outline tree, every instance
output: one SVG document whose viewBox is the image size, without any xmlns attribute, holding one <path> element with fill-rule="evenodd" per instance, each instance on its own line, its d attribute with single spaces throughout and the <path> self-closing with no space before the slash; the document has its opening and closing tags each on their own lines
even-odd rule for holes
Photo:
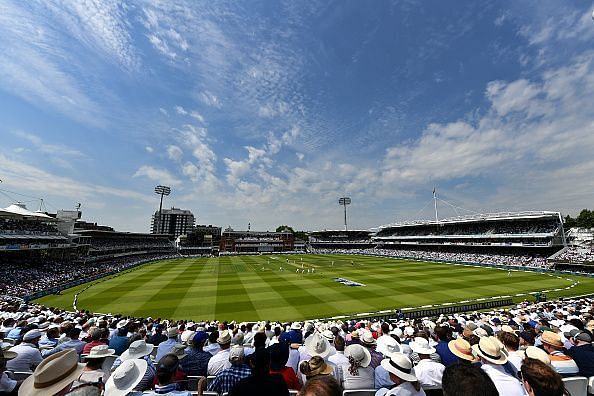
<svg viewBox="0 0 594 396">
<path fill-rule="evenodd" d="M 287 225 L 282 225 L 276 228 L 276 232 L 289 232 L 293 234 L 295 233 L 294 229 L 291 227 Z"/>
<path fill-rule="evenodd" d="M 576 220 L 577 226 L 581 228 L 590 228 L 594 227 L 594 211 L 591 211 L 587 209 L 583 209 L 577 217 Z"/>
</svg>

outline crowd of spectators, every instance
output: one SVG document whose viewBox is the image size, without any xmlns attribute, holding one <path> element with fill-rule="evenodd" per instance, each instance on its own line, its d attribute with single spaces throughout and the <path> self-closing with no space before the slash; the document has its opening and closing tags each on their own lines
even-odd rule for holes
<svg viewBox="0 0 594 396">
<path fill-rule="evenodd" d="M 405 258 L 431 261 L 435 260 L 451 262 L 461 262 L 497 265 L 514 266 L 549 269 L 551 264 L 547 262 L 546 258 L 534 255 L 514 255 L 469 253 L 463 252 L 447 252 L 427 249 L 425 250 L 390 249 L 372 248 L 370 249 L 314 249 L 311 253 L 326 254 L 357 254 L 376 255 L 388 257 Z"/>
<path fill-rule="evenodd" d="M 503 395 L 507 396 L 542 395 L 560 396 L 564 394 L 564 378 L 579 376 L 594 377 L 594 350 L 592 342 L 594 299 L 582 298 L 534 304 L 526 301 L 509 309 L 416 319 L 404 318 L 390 322 L 368 320 L 244 323 L 209 321 L 174 321 L 93 314 L 87 311 L 71 312 L 8 300 L 0 302 L 0 337 L 4 337 L 0 359 L 0 391 L 19 395 L 64 394 L 77 395 L 81 387 L 91 386 L 98 395 L 168 394 L 190 396 L 190 391 L 205 390 L 236 395 L 264 394 L 269 395 L 288 395 L 288 389 L 300 390 L 302 395 L 340 395 L 342 390 L 375 389 L 377 395 Z M 14 372 L 31 370 L 32 374 L 22 382 L 12 379 Z"/>
<path fill-rule="evenodd" d="M 567 261 L 570 263 L 594 263 L 594 248 L 590 247 L 572 247 L 574 246 L 566 248 L 568 249 L 566 250 L 556 257 L 557 260 L 563 261 Z"/>
<path fill-rule="evenodd" d="M 169 255 L 153 254 L 138 255 L 121 257 L 103 261 L 74 265 L 70 262 L 53 260 L 43 257 L 17 260 L 13 258 L 8 261 L 0 263 L 2 270 L 2 277 L 0 277 L 0 295 L 25 296 L 39 291 L 61 286 L 70 282 L 98 275 L 106 274 L 115 271 L 122 271 L 147 261 L 171 257 Z"/>
<path fill-rule="evenodd" d="M 59 233 L 55 224 L 54 223 L 44 222 L 36 220 L 23 220 L 7 218 L 0 218 L 0 234 L 5 235 L 58 235 Z"/>
<path fill-rule="evenodd" d="M 457 235 L 508 235 L 531 234 L 547 234 L 556 232 L 560 225 L 559 221 L 550 220 L 541 222 L 527 222 L 523 221 L 509 222 L 499 222 L 495 223 L 491 222 L 463 223 L 443 223 L 438 226 L 432 225 L 422 225 L 395 227 L 390 227 L 379 231 L 378 236 L 434 236 Z"/>
<path fill-rule="evenodd" d="M 131 249 L 136 250 L 140 250 L 144 249 L 148 250 L 161 249 L 173 249 L 173 243 L 165 238 L 148 238 L 144 237 L 138 238 L 123 238 L 119 239 L 109 238 L 103 238 L 93 237 L 91 240 L 91 249 L 101 252 L 115 250 L 120 250 L 124 249 L 129 250 Z"/>
</svg>

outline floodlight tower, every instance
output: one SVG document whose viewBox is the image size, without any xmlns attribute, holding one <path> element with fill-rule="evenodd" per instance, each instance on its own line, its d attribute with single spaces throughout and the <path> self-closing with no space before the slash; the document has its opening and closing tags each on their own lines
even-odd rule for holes
<svg viewBox="0 0 594 396">
<path fill-rule="evenodd" d="M 351 198 L 349 197 L 341 197 L 338 202 L 340 203 L 338 204 L 344 206 L 344 221 L 345 231 L 348 231 L 347 222 L 347 211 L 346 207 L 351 204 Z"/>
<path fill-rule="evenodd" d="M 160 197 L 159 218 L 159 223 L 160 233 L 164 232 L 163 231 L 162 207 L 163 196 L 169 196 L 171 192 L 171 188 L 168 186 L 165 186 L 159 185 L 155 187 L 154 192 L 162 197 Z"/>
</svg>

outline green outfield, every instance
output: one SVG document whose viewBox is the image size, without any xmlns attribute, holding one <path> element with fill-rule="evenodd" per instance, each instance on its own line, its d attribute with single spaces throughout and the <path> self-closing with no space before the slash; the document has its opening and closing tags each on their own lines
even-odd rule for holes
<svg viewBox="0 0 594 396">
<path fill-rule="evenodd" d="M 514 271 L 509 276 L 507 271 L 491 268 L 411 261 L 368 256 L 328 255 L 269 255 L 265 256 L 232 256 L 216 258 L 184 258 L 154 262 L 103 280 L 64 291 L 61 295 L 51 295 L 36 301 L 49 306 L 56 306 L 71 310 L 74 295 L 84 289 L 78 298 L 78 308 L 97 312 L 178 319 L 255 321 L 260 320 L 290 321 L 335 316 L 397 308 L 425 306 L 431 304 L 455 303 L 500 296 L 534 299 L 527 293 L 547 290 L 549 297 L 574 295 L 594 292 L 594 281 L 590 278 Z M 337 276 L 362 285 L 355 287 L 336 282 Z"/>
</svg>

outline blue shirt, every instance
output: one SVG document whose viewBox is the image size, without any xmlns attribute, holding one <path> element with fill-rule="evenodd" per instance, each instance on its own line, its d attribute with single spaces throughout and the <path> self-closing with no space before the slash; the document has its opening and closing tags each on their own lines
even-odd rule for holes
<svg viewBox="0 0 594 396">
<path fill-rule="evenodd" d="M 115 350 L 115 354 L 120 355 L 128 348 L 129 344 L 129 338 L 125 336 L 119 336 L 115 335 L 117 336 L 112 337 L 109 343 L 109 348 L 111 348 Z"/>
<path fill-rule="evenodd" d="M 249 377 L 252 373 L 250 368 L 245 363 L 240 365 L 234 365 L 229 368 L 224 370 L 216 376 L 215 380 L 208 386 L 208 391 L 215 391 L 221 394 L 230 391 L 236 383 L 238 383 L 241 379 Z"/>
<path fill-rule="evenodd" d="M 441 363 L 446 367 L 454 364 L 458 362 L 458 357 L 451 352 L 448 347 L 448 342 L 439 340 L 435 348 L 437 353 L 441 359 Z"/>
<path fill-rule="evenodd" d="M 208 363 L 212 355 L 208 352 L 203 351 L 188 347 L 184 350 L 186 355 L 180 362 L 180 363 L 187 375 L 196 376 L 206 376 L 207 374 Z"/>
<path fill-rule="evenodd" d="M 585 344 L 587 345 L 574 346 L 567 350 L 567 355 L 571 357 L 576 363 L 579 369 L 579 375 L 587 377 L 594 376 L 594 348 L 592 344 Z"/>
<path fill-rule="evenodd" d="M 155 362 L 159 362 L 161 358 L 165 355 L 170 352 L 177 343 L 176 339 L 174 338 L 170 338 L 166 341 L 162 342 L 158 345 L 157 353 L 155 357 Z"/>
<path fill-rule="evenodd" d="M 20 327 L 16 327 L 14 328 L 4 337 L 16 340 L 18 340 L 20 336 L 21 330 L 21 328 Z"/>
</svg>

